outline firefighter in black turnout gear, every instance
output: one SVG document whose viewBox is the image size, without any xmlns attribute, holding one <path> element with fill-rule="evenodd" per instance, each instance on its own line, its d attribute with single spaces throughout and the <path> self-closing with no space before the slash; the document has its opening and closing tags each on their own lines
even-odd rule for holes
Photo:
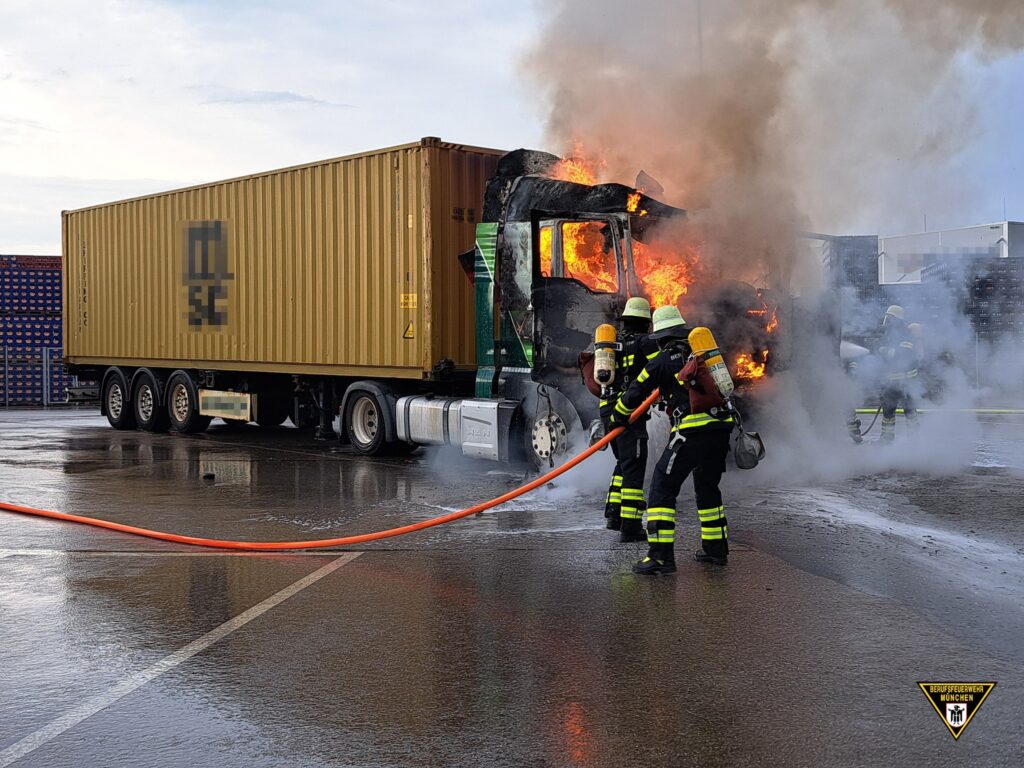
<svg viewBox="0 0 1024 768">
<path fill-rule="evenodd" d="M 606 500 L 605 512 L 606 524 L 609 529 L 620 531 L 620 542 L 644 541 L 645 535 L 642 520 L 646 507 L 643 489 L 648 456 L 648 441 L 647 414 L 626 428 L 622 435 L 615 439 L 611 445 L 616 460 Z M 617 398 L 637 377 L 647 363 L 659 354 L 658 344 L 649 337 L 651 313 L 649 304 L 645 298 L 635 297 L 628 300 L 621 317 L 622 326 L 619 336 L 621 348 L 616 354 L 616 367 L 613 392 L 601 400 L 601 413 L 607 430 Z"/>
<path fill-rule="evenodd" d="M 917 416 L 915 398 L 918 392 L 918 376 L 919 354 L 915 346 L 913 337 L 906 323 L 904 309 L 898 305 L 892 305 L 887 310 L 882 322 L 883 334 L 878 351 L 886 370 L 885 381 L 880 397 L 882 412 L 881 441 L 892 442 L 895 438 L 896 415 L 899 405 L 903 405 L 905 420 L 909 429 L 917 425 Z"/>
<path fill-rule="evenodd" d="M 635 573 L 646 576 L 676 571 L 674 550 L 676 502 L 682 484 L 692 471 L 702 539 L 702 549 L 695 552 L 695 559 L 703 563 L 725 565 L 728 555 L 727 526 L 719 483 L 724 471 L 730 433 L 735 424 L 729 404 L 721 397 L 703 361 L 691 355 L 685 322 L 675 307 L 661 307 L 654 314 L 654 331 L 651 336 L 661 347 L 661 353 L 646 366 L 615 404 L 612 425 L 616 426 L 626 422 L 630 414 L 658 387 L 672 417 L 671 440 L 656 465 L 648 499 L 647 521 L 648 555 L 632 567 Z"/>
</svg>

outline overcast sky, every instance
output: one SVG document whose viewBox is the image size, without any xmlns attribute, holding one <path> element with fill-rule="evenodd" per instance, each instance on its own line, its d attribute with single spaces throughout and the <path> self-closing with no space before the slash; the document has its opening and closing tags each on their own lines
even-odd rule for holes
<svg viewBox="0 0 1024 768">
<path fill-rule="evenodd" d="M 540 142 L 540 118 L 520 89 L 516 62 L 536 23 L 530 3 L 387 0 L 371 2 L 257 2 L 70 0 L 1 0 L 0 5 L 0 253 L 60 253 L 60 210 L 268 169 L 437 136 L 453 141 L 506 149 Z"/>
<path fill-rule="evenodd" d="M 60 210 L 435 136 L 448 140 L 501 148 L 543 146 L 542 109 L 526 90 L 516 68 L 540 21 L 531 1 L 385 0 L 376 2 L 179 0 L 1 0 L 0 5 L 0 253 L 60 253 Z M 985 191 L 970 210 L 929 211 L 929 226 L 952 226 L 1001 219 L 1004 196 L 1010 218 L 1024 218 L 1024 187 L 1018 180 L 1024 154 L 1019 125 L 1024 114 L 1024 62 L 1017 56 L 978 76 L 985 95 L 984 135 L 964 160 Z"/>
</svg>

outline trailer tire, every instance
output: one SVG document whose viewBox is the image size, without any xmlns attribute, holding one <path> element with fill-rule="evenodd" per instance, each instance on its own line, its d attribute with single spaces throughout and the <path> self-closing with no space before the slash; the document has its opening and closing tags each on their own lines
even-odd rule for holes
<svg viewBox="0 0 1024 768">
<path fill-rule="evenodd" d="M 365 455 L 380 455 L 386 453 L 388 444 L 382 403 L 376 394 L 368 390 L 352 390 L 346 398 L 345 427 L 349 441 L 356 451 Z"/>
<path fill-rule="evenodd" d="M 161 404 L 161 390 L 160 385 L 155 375 L 147 369 L 142 369 L 136 373 L 133 380 L 132 393 L 132 409 L 137 426 L 141 430 L 149 432 L 162 432 L 168 429 L 170 421 L 167 411 Z"/>
<path fill-rule="evenodd" d="M 195 434 L 204 432 L 210 425 L 213 417 L 200 415 L 199 407 L 198 389 L 192 377 L 184 371 L 178 370 L 173 373 L 168 381 L 166 391 L 167 411 L 171 429 L 182 434 Z"/>
<path fill-rule="evenodd" d="M 118 430 L 131 430 L 136 428 L 136 424 L 129 387 L 122 371 L 116 367 L 108 370 L 104 380 L 102 394 L 103 409 L 111 427 Z"/>
<path fill-rule="evenodd" d="M 257 397 L 255 422 L 261 427 L 279 427 L 286 421 L 289 415 L 288 401 L 279 396 L 275 396 L 268 394 L 259 394 Z"/>
</svg>

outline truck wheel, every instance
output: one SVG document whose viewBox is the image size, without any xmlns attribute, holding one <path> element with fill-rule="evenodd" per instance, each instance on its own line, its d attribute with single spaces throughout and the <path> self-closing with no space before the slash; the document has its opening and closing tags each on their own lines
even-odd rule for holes
<svg viewBox="0 0 1024 768">
<path fill-rule="evenodd" d="M 144 369 L 137 376 L 133 387 L 132 402 L 133 411 L 138 428 L 148 432 L 165 432 L 169 425 L 169 419 L 166 409 L 161 407 L 159 401 L 159 386 L 154 375 L 149 371 Z"/>
<path fill-rule="evenodd" d="M 198 401 L 198 389 L 190 376 L 183 371 L 175 371 L 168 382 L 166 393 L 167 409 L 171 429 L 184 434 L 195 434 L 203 432 L 208 428 L 212 419 L 208 416 L 200 415 Z"/>
<path fill-rule="evenodd" d="M 560 463 L 561 458 L 568 452 L 569 438 L 568 440 L 569 428 L 565 421 L 555 410 L 550 413 L 541 415 L 529 426 L 527 436 L 527 453 L 531 463 L 537 470 L 546 470 Z"/>
<path fill-rule="evenodd" d="M 107 419 L 109 423 L 114 429 L 123 430 L 135 429 L 136 424 L 128 387 L 123 374 L 119 369 L 114 369 L 105 381 L 102 395 Z"/>
<path fill-rule="evenodd" d="M 256 412 L 256 423 L 262 427 L 280 427 L 288 417 L 288 409 L 287 404 L 289 401 L 283 400 L 279 397 L 272 397 L 264 395 L 257 397 Z"/>
<path fill-rule="evenodd" d="M 380 455 L 386 451 L 386 431 L 382 407 L 376 396 L 369 391 L 360 390 L 355 392 L 348 398 L 345 417 L 345 426 L 350 444 L 360 453 L 367 455 Z"/>
<path fill-rule="evenodd" d="M 579 415 L 571 401 L 559 391 L 549 386 L 540 385 L 533 389 L 528 390 L 523 398 L 519 423 L 520 438 L 527 462 L 534 470 L 543 471 L 559 465 L 569 457 L 572 443 L 582 435 L 583 429 Z"/>
</svg>

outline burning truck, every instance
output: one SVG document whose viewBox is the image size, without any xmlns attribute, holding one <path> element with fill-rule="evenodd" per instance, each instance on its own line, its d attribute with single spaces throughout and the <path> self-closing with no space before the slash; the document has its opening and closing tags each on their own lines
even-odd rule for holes
<svg viewBox="0 0 1024 768">
<path fill-rule="evenodd" d="M 677 303 L 691 323 L 715 327 L 741 392 L 780 364 L 777 330 L 782 306 L 771 293 L 717 276 L 705 261 L 700 243 L 678 236 L 687 214 L 648 195 L 643 185 L 598 184 L 582 163 L 527 149 L 508 152 L 450 144 L 430 137 L 414 144 L 63 213 L 65 363 L 73 374 L 97 381 L 101 410 L 114 428 L 203 432 L 215 417 L 232 424 L 316 426 L 320 438 L 333 437 L 339 420 L 340 436 L 361 453 L 375 455 L 429 445 L 457 445 L 465 455 L 502 461 L 525 459 L 540 467 L 560 460 L 570 449 L 570 438 L 598 415 L 598 404 L 581 375 L 580 353 L 590 347 L 596 326 L 615 321 L 630 296 L 646 296 L 654 306 Z M 698 285 L 700 302 L 687 295 Z"/>
</svg>

